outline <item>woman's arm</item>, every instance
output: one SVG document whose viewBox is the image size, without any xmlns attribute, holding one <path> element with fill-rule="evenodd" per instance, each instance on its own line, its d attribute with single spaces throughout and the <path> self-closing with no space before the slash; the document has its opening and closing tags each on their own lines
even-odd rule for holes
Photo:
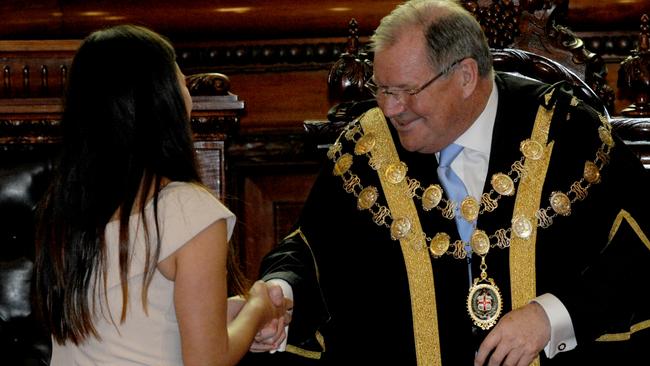
<svg viewBox="0 0 650 366">
<path fill-rule="evenodd" d="M 248 349 L 258 329 L 274 317 L 278 317 L 278 313 L 284 313 L 284 309 L 274 309 L 265 286 L 262 282 L 258 282 L 251 288 L 247 302 L 236 317 L 228 325 L 227 310 L 227 275 L 226 270 L 227 242 L 226 238 L 227 232 L 225 220 L 218 220 L 199 233 L 172 255 L 159 263 L 158 267 L 165 276 L 175 282 L 174 300 L 180 332 L 184 366 L 202 365 L 234 365 L 241 359 Z"/>
</svg>

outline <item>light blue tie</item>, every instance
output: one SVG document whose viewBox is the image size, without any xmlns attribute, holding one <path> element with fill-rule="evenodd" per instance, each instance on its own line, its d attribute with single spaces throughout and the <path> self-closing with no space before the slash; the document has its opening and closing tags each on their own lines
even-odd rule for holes
<svg viewBox="0 0 650 366">
<path fill-rule="evenodd" d="M 467 190 L 463 182 L 455 173 L 451 167 L 453 161 L 459 154 L 463 150 L 462 146 L 455 144 L 451 144 L 440 151 L 439 165 L 437 172 L 440 181 L 447 196 L 447 198 L 456 204 L 455 215 L 455 220 L 458 232 L 461 238 L 465 243 L 465 248 L 468 254 L 468 267 L 470 283 L 470 288 L 472 283 L 471 258 L 471 249 L 469 243 L 474 227 L 475 222 L 469 222 L 464 219 L 460 213 L 460 204 L 464 198 L 468 195 Z"/>
</svg>

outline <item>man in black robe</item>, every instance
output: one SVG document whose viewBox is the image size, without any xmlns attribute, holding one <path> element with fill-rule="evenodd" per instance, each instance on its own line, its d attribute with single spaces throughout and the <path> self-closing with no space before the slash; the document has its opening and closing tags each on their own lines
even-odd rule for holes
<svg viewBox="0 0 650 366">
<path fill-rule="evenodd" d="M 350 123 L 328 152 L 330 162 L 316 181 L 293 233 L 286 238 L 262 262 L 263 279 L 283 282 L 291 288 L 295 304 L 287 351 L 327 364 L 470 365 L 518 365 L 633 364 L 650 340 L 650 307 L 646 281 L 650 262 L 650 213 L 647 174 L 636 157 L 613 135 L 605 116 L 560 88 L 493 71 L 487 42 L 474 18 L 454 1 L 409 1 L 384 18 L 372 39 L 377 108 Z M 452 143 L 462 150 L 450 165 L 464 185 L 463 199 L 454 200 L 438 174 L 441 156 Z M 253 350 L 266 350 L 260 337 Z M 469 236 L 460 229 L 463 224 L 472 226 Z"/>
</svg>

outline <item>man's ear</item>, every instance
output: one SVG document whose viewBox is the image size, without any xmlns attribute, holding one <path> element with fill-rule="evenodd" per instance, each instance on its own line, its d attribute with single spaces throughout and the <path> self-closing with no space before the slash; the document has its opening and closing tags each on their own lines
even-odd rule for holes
<svg viewBox="0 0 650 366">
<path fill-rule="evenodd" d="M 457 68 L 458 68 L 457 72 L 461 73 L 461 83 L 463 98 L 469 98 L 474 92 L 477 86 L 479 78 L 478 64 L 477 61 L 472 58 L 466 58 L 458 64 Z"/>
</svg>

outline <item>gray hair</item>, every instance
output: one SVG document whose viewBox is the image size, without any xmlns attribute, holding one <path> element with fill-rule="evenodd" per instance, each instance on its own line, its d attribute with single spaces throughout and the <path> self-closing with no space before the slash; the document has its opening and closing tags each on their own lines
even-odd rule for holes
<svg viewBox="0 0 650 366">
<path fill-rule="evenodd" d="M 395 43 L 403 30 L 409 26 L 417 26 L 422 29 L 429 50 L 428 57 L 432 68 L 447 67 L 452 63 L 462 58 L 472 58 L 477 61 L 479 73 L 483 78 L 492 72 L 492 58 L 487 41 L 481 27 L 474 17 L 455 0 L 412 0 L 404 3 L 395 8 L 391 13 L 382 19 L 379 26 L 370 40 L 370 46 L 372 51 L 376 52 L 391 46 Z"/>
</svg>

